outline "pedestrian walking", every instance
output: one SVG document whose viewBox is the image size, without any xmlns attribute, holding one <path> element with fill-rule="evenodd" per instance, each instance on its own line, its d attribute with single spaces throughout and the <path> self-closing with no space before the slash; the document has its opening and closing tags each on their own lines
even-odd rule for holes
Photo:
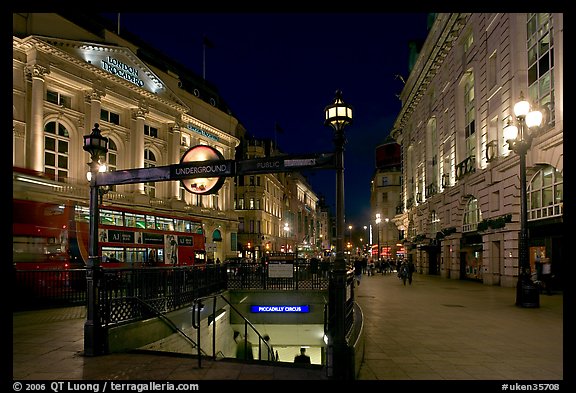
<svg viewBox="0 0 576 393">
<path fill-rule="evenodd" d="M 543 258 L 542 261 L 541 269 L 542 273 L 542 283 L 547 295 L 551 295 L 552 294 L 551 289 L 551 280 L 552 276 L 550 259 L 548 258 Z"/>
<path fill-rule="evenodd" d="M 361 259 L 355 258 L 354 263 L 354 272 L 356 281 L 358 286 L 360 285 L 360 280 L 361 282 L 363 268 Z"/>
<path fill-rule="evenodd" d="M 398 272 L 398 276 L 402 281 L 404 286 L 405 285 L 408 278 L 408 263 L 405 261 L 401 263 Z"/>
<path fill-rule="evenodd" d="M 243 339 L 242 335 L 238 331 L 234 331 L 234 340 L 236 343 L 236 358 L 243 360 L 254 360 L 253 352 L 252 343 L 247 340 L 248 339 Z"/>
<path fill-rule="evenodd" d="M 375 273 L 375 264 L 372 258 L 368 262 L 368 268 L 367 275 L 369 276 L 373 276 Z"/>
<path fill-rule="evenodd" d="M 277 350 L 275 354 L 275 352 L 273 346 L 270 341 L 270 337 L 267 333 L 263 336 L 263 340 L 269 345 L 263 345 L 265 346 L 265 350 L 267 354 L 263 358 L 264 360 L 273 361 L 277 361 Z"/>
<path fill-rule="evenodd" d="M 409 259 L 408 262 L 408 276 L 407 276 L 409 284 L 411 285 L 412 283 L 413 274 L 415 271 L 415 266 L 411 259 Z"/>
</svg>

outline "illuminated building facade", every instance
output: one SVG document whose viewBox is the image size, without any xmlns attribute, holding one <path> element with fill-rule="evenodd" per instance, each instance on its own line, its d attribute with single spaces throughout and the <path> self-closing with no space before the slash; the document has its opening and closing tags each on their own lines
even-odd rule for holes
<svg viewBox="0 0 576 393">
<path fill-rule="evenodd" d="M 531 105 L 544 113 L 543 125 L 532 133 L 532 142 L 526 156 L 530 264 L 534 272 L 537 259 L 549 258 L 559 286 L 562 266 L 566 261 L 563 242 L 563 13 L 439 13 L 436 17 L 401 94 L 402 107 L 390 135 L 402 145 L 402 190 L 400 212 L 393 220 L 404 234 L 404 246 L 420 272 L 439 274 L 445 278 L 477 280 L 489 285 L 516 286 L 518 276 L 520 213 L 519 155 L 513 153 L 503 135 L 503 129 L 514 115 L 513 106 L 523 96 Z"/>
<path fill-rule="evenodd" d="M 217 150 L 225 159 L 233 159 L 238 143 L 239 123 L 210 84 L 134 38 L 116 34 L 112 27 L 106 29 L 97 25 L 95 17 L 79 14 L 67 16 L 51 13 L 13 13 L 13 136 L 14 198 L 60 202 L 73 200 L 87 205 L 89 186 L 86 176 L 90 159 L 83 149 L 83 135 L 89 135 L 96 122 L 109 142 L 105 162 L 109 170 L 163 166 L 179 163 L 182 156 L 189 148 L 198 145 L 207 145 Z M 181 213 L 202 220 L 206 242 L 207 258 L 222 260 L 236 254 L 237 217 L 233 207 L 233 180 L 229 177 L 217 193 L 205 195 L 190 193 L 177 181 L 139 183 L 114 186 L 101 195 L 103 206 L 122 206 L 147 212 Z M 30 173 L 36 174 L 37 179 L 31 184 Z"/>
</svg>

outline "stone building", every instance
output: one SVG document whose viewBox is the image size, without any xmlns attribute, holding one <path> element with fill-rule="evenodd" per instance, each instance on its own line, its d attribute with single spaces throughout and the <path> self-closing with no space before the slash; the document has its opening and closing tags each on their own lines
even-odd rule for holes
<svg viewBox="0 0 576 393">
<path fill-rule="evenodd" d="M 516 286 L 518 276 L 520 213 L 519 155 L 510 149 L 503 132 L 508 122 L 516 122 L 513 106 L 523 97 L 544 115 L 542 125 L 530 131 L 532 141 L 526 156 L 529 247 L 529 258 L 534 272 L 536 260 L 549 257 L 558 286 L 565 261 L 563 247 L 563 13 L 439 13 L 436 17 L 401 94 L 402 107 L 390 135 L 402 146 L 402 189 L 399 214 L 393 217 L 398 229 L 404 233 L 404 245 L 421 273 L 437 273 L 448 278 L 477 280 L 489 285 Z"/>
</svg>

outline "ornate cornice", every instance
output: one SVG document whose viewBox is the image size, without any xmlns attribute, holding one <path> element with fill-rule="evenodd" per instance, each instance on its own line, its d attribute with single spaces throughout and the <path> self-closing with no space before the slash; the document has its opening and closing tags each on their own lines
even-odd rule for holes
<svg viewBox="0 0 576 393">
<path fill-rule="evenodd" d="M 401 94 L 403 105 L 393 127 L 391 135 L 394 139 L 399 140 L 406 124 L 431 83 L 464 27 L 470 15 L 469 13 L 440 13 L 437 18 L 429 33 L 424 45 Z"/>
<path fill-rule="evenodd" d="M 105 80 L 117 85 L 121 85 L 130 90 L 137 91 L 139 95 L 144 97 L 149 100 L 159 102 L 181 113 L 185 113 L 190 109 L 178 97 L 166 90 L 167 94 L 173 101 L 168 100 L 164 98 L 113 75 L 103 70 L 98 67 L 86 62 L 59 48 L 60 47 L 66 47 L 76 49 L 91 49 L 105 51 L 112 53 L 121 53 L 135 61 L 136 63 L 144 65 L 129 49 L 122 47 L 112 47 L 103 45 L 79 43 L 75 41 L 65 40 L 57 40 L 46 37 L 34 36 L 30 36 L 20 41 L 14 40 L 14 46 L 19 49 L 28 50 L 35 49 L 49 55 L 51 55 L 76 66 L 98 76 L 101 80 Z M 145 74 L 153 80 L 158 81 L 160 80 L 148 70 Z"/>
</svg>

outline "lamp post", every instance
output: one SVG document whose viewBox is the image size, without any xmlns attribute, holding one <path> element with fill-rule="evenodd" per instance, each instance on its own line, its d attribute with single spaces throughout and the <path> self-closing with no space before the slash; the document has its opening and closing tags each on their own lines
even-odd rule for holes
<svg viewBox="0 0 576 393">
<path fill-rule="evenodd" d="M 384 220 L 385 224 L 384 226 L 385 242 L 385 250 L 386 250 L 388 254 L 388 259 L 390 256 L 390 251 L 388 248 L 387 243 L 388 235 L 387 230 L 388 226 L 387 225 L 389 221 L 389 218 L 385 218 Z"/>
<path fill-rule="evenodd" d="M 99 210 L 98 206 L 99 192 L 96 182 L 96 175 L 100 167 L 100 160 L 107 152 L 108 138 L 102 136 L 99 129 L 99 124 L 96 123 L 90 134 L 83 136 L 84 140 L 83 150 L 90 154 L 91 160 L 88 164 L 90 169 L 89 233 L 89 254 L 86 273 L 87 281 L 87 318 L 84 327 L 84 355 L 89 356 L 100 355 L 106 353 L 106 338 L 102 327 L 100 318 L 98 290 L 100 275 L 100 259 L 98 247 L 98 232 Z"/>
<path fill-rule="evenodd" d="M 532 140 L 532 136 L 528 133 L 528 129 L 540 126 L 542 119 L 542 113 L 538 111 L 530 111 L 530 106 L 529 102 L 525 100 L 521 91 L 520 100 L 514 106 L 514 112 L 518 126 L 513 125 L 509 118 L 508 123 L 504 129 L 504 136 L 511 150 L 518 154 L 520 163 L 520 193 L 521 199 L 519 245 L 518 278 L 516 297 L 516 305 L 522 307 L 529 307 L 534 308 L 539 307 L 539 289 L 531 279 L 531 269 L 529 259 L 527 217 L 526 167 L 526 154 L 531 145 Z"/>
<path fill-rule="evenodd" d="M 352 239 L 352 225 L 350 225 L 348 226 L 349 232 L 349 251 L 348 249 L 349 257 L 349 264 L 351 261 L 351 252 L 353 248 Z"/>
<path fill-rule="evenodd" d="M 330 311 L 329 328 L 330 335 L 329 339 L 328 364 L 332 368 L 330 376 L 340 379 L 352 379 L 353 372 L 350 368 L 351 361 L 346 338 L 346 291 L 347 269 L 344 254 L 344 150 L 345 141 L 344 128 L 352 122 L 352 108 L 343 102 L 340 90 L 337 90 L 333 103 L 325 107 L 325 126 L 331 126 L 334 131 L 334 137 L 336 164 L 336 256 L 330 282 L 330 291 L 331 296 L 329 304 Z"/>
<path fill-rule="evenodd" d="M 377 240 L 378 248 L 377 257 L 378 257 L 377 261 L 380 261 L 380 228 L 381 218 L 379 213 L 377 213 L 375 222 L 377 225 Z"/>
<path fill-rule="evenodd" d="M 289 240 L 288 242 L 289 230 L 289 226 L 287 222 L 285 223 L 284 224 L 284 228 L 286 240 L 286 247 L 285 252 L 288 253 L 289 247 Z"/>
<path fill-rule="evenodd" d="M 367 228 L 369 228 L 365 225 L 364 224 L 363 228 L 365 232 L 366 238 L 365 238 L 368 243 L 370 241 L 368 237 Z M 362 244 L 362 250 L 364 254 L 366 251 L 366 249 L 365 244 Z"/>
</svg>

